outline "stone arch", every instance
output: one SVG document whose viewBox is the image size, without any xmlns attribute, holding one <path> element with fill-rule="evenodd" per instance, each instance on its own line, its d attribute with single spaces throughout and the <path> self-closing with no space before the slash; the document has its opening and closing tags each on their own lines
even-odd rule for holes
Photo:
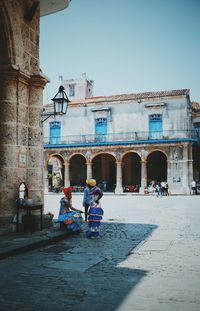
<svg viewBox="0 0 200 311">
<path fill-rule="evenodd" d="M 70 156 L 69 161 L 69 172 L 70 184 L 71 186 L 80 187 L 84 187 L 87 176 L 87 172 L 86 159 L 84 155 L 80 153 L 78 153 Z"/>
<path fill-rule="evenodd" d="M 59 154 L 57 154 L 55 153 L 48 156 L 46 166 L 47 164 L 48 180 L 48 190 L 54 192 L 60 192 L 62 188 L 64 185 L 64 161 L 63 157 Z"/>
<path fill-rule="evenodd" d="M 151 181 L 159 182 L 163 181 L 167 181 L 167 156 L 165 152 L 159 150 L 155 150 L 148 154 L 147 159 L 147 182 L 148 184 L 152 182 Z"/>
<path fill-rule="evenodd" d="M 139 154 L 136 152 L 130 151 L 123 154 L 122 161 L 122 180 L 123 188 L 128 191 L 128 189 L 132 189 L 132 191 L 136 191 L 138 192 L 141 185 L 141 158 Z M 130 185 L 131 187 L 131 188 L 129 187 Z M 129 188 L 126 187 L 128 186 Z"/>
<path fill-rule="evenodd" d="M 79 155 L 85 158 L 86 161 L 86 158 L 84 154 L 80 152 L 78 152 L 76 153 L 70 154 L 68 157 L 68 161 L 70 161 L 74 156 Z"/>
<path fill-rule="evenodd" d="M 1 28 L 0 35 L 0 65 L 13 64 L 16 62 L 15 57 L 16 54 L 14 40 L 12 28 L 12 25 L 10 21 L 10 18 L 5 5 L 2 1 L 0 8 L 0 30 Z"/>
<path fill-rule="evenodd" d="M 110 153 L 101 152 L 101 153 L 96 154 L 92 159 L 92 171 L 93 179 L 94 177 L 101 188 L 105 191 L 113 191 L 116 185 L 116 159 L 114 155 Z"/>
</svg>

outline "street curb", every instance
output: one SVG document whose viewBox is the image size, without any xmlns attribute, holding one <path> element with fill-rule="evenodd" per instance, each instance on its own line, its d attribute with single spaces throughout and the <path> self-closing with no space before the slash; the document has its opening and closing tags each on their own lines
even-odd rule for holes
<svg viewBox="0 0 200 311">
<path fill-rule="evenodd" d="M 27 244 L 19 246 L 13 247 L 13 248 L 11 247 L 4 251 L 0 252 L 0 260 L 16 255 L 18 255 L 29 251 L 55 243 L 77 233 L 69 232 L 65 232 L 60 234 L 58 234 L 54 236 L 30 243 L 30 239 L 28 242 L 27 240 Z"/>
</svg>

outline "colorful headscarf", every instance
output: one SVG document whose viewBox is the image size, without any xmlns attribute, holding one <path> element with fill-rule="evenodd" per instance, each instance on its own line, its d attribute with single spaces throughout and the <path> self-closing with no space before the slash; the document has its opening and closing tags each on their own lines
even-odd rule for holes
<svg viewBox="0 0 200 311">
<path fill-rule="evenodd" d="M 92 187 L 96 186 L 96 180 L 94 179 L 88 179 L 87 181 L 86 179 L 86 184 Z"/>
<path fill-rule="evenodd" d="M 67 196 L 69 193 L 70 192 L 73 190 L 73 187 L 69 186 L 71 187 L 67 187 L 63 189 L 63 193 Z"/>
</svg>

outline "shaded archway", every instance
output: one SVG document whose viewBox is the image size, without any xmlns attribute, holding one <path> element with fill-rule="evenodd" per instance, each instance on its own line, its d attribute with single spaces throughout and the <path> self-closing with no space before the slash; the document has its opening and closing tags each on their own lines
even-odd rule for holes
<svg viewBox="0 0 200 311">
<path fill-rule="evenodd" d="M 70 184 L 72 186 L 85 186 L 86 175 L 87 173 L 86 160 L 84 156 L 80 154 L 78 154 L 72 156 L 69 163 L 70 164 L 69 168 Z"/>
<path fill-rule="evenodd" d="M 148 185 L 151 181 L 159 182 L 163 181 L 167 181 L 167 158 L 165 154 L 163 152 L 159 151 L 153 151 L 147 158 L 147 181 Z"/>
<path fill-rule="evenodd" d="M 103 153 L 98 155 L 93 159 L 92 164 L 92 170 L 93 178 L 97 179 L 97 183 L 103 190 L 104 191 L 113 191 L 116 185 L 116 168 L 115 161 L 116 163 L 115 157 L 109 154 L 107 154 Z"/>
<path fill-rule="evenodd" d="M 122 179 L 123 187 L 130 186 L 135 186 L 131 188 L 133 192 L 134 191 L 139 191 L 139 188 L 141 184 L 141 160 L 140 156 L 136 153 L 130 152 L 131 153 L 127 153 L 123 158 L 122 163 Z"/>
<path fill-rule="evenodd" d="M 54 155 L 49 158 L 48 161 L 47 166 L 48 164 L 48 190 L 51 192 L 55 192 L 57 193 L 61 191 L 63 186 L 64 186 L 64 162 L 62 158 L 58 155 Z"/>
</svg>

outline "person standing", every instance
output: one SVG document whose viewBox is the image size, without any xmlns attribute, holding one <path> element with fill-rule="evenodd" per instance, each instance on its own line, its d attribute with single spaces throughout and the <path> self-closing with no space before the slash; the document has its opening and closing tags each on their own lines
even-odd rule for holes
<svg viewBox="0 0 200 311">
<path fill-rule="evenodd" d="M 103 194 L 102 190 L 98 187 L 94 186 L 92 190 L 91 191 L 91 199 L 88 214 L 88 229 L 86 232 L 86 236 L 87 238 L 98 237 L 99 235 L 100 227 L 102 219 L 104 212 L 101 206 L 100 199 L 102 198 Z"/>
<path fill-rule="evenodd" d="M 196 194 L 196 182 L 194 179 L 191 183 L 192 194 Z"/>
<path fill-rule="evenodd" d="M 89 206 L 90 200 L 91 202 L 91 197 L 90 192 L 93 185 L 95 186 L 96 184 L 93 179 L 88 179 L 90 180 L 86 180 L 86 187 L 84 188 L 83 197 L 83 206 L 85 210 L 85 221 L 87 221 L 87 214 Z"/>
<path fill-rule="evenodd" d="M 160 182 L 156 185 L 156 188 L 157 198 L 160 197 L 162 197 L 162 188 Z"/>
</svg>

